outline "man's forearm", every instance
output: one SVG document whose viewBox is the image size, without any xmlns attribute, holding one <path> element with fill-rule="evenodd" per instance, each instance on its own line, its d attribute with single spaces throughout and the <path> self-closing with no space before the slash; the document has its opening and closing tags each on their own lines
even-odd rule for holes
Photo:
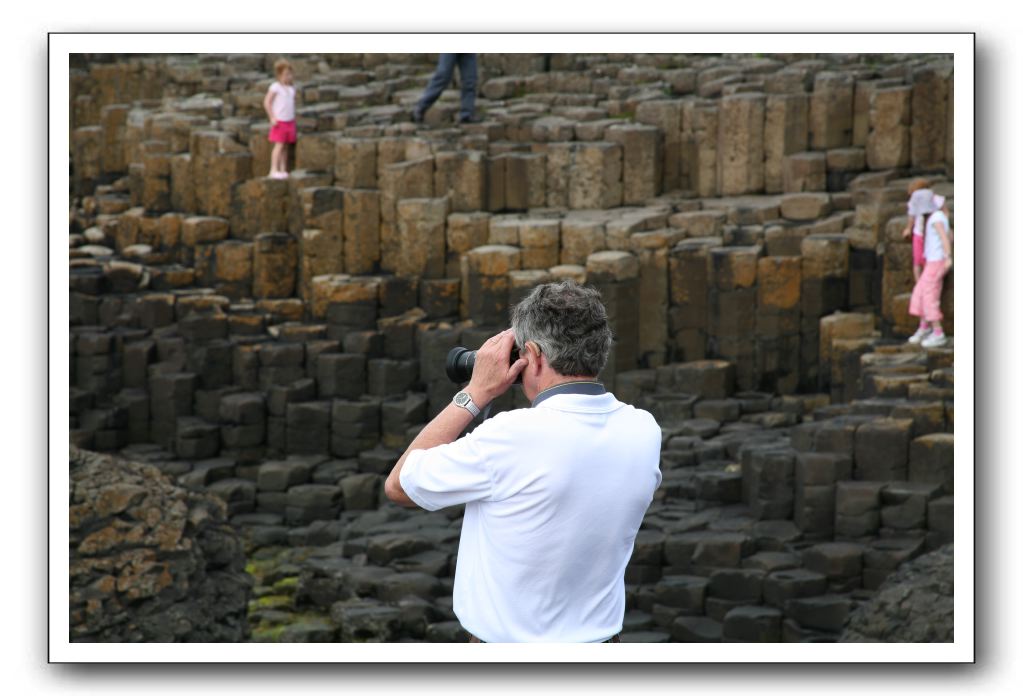
<svg viewBox="0 0 1023 696">
<path fill-rule="evenodd" d="M 423 428 L 396 463 L 385 484 L 385 492 L 391 500 L 403 506 L 414 507 L 415 503 L 406 495 L 400 484 L 400 472 L 411 450 L 428 449 L 454 441 L 472 421 L 472 415 L 465 409 L 450 403 L 445 409 Z"/>
</svg>

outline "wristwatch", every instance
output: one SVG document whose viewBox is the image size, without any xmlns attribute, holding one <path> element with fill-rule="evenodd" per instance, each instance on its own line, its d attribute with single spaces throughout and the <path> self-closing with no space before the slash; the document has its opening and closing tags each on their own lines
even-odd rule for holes
<svg viewBox="0 0 1023 696">
<path fill-rule="evenodd" d="M 465 409 L 471 413 L 474 418 L 480 414 L 480 409 L 474 404 L 470 395 L 468 392 L 463 390 L 458 392 L 453 398 L 453 403 L 457 406 Z"/>
</svg>

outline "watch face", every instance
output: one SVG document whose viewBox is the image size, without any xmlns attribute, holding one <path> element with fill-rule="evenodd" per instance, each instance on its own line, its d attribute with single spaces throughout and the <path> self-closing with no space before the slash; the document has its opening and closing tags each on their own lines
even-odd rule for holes
<svg viewBox="0 0 1023 696">
<path fill-rule="evenodd" d="M 463 406 L 469 402 L 470 398 L 468 394 L 464 392 L 459 392 L 454 398 L 455 404 L 459 406 Z"/>
</svg>

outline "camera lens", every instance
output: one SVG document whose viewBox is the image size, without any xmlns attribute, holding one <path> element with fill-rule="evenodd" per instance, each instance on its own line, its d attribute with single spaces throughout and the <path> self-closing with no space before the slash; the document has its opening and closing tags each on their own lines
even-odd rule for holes
<svg viewBox="0 0 1023 696">
<path fill-rule="evenodd" d="M 450 350 L 447 356 L 445 364 L 445 371 L 450 381 L 457 384 L 468 382 L 471 377 L 477 353 L 464 347 L 455 347 Z M 509 365 L 514 364 L 517 359 L 517 349 L 513 346 L 509 358 Z M 513 383 L 521 385 L 521 372 Z"/>
<path fill-rule="evenodd" d="M 470 380 L 476 356 L 476 352 L 463 347 L 455 347 L 449 351 L 446 361 L 445 367 L 447 376 L 453 383 L 462 383 Z"/>
</svg>

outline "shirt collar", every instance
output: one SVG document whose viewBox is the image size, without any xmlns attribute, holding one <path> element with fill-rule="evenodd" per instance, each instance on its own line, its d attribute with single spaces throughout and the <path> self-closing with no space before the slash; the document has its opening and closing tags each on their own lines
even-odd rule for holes
<svg viewBox="0 0 1023 696">
<path fill-rule="evenodd" d="M 598 396 L 607 393 L 603 384 L 593 381 L 573 381 L 563 383 L 549 388 L 539 393 L 532 402 L 531 407 L 535 407 L 545 400 L 553 396 L 561 394 L 572 394 Z"/>
</svg>

